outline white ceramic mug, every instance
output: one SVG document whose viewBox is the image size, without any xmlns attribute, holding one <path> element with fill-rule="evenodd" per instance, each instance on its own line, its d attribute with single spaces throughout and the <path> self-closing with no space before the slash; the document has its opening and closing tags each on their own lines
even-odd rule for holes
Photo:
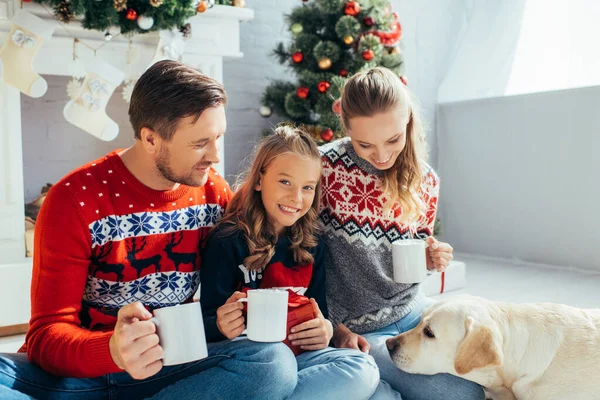
<svg viewBox="0 0 600 400">
<path fill-rule="evenodd" d="M 156 326 L 159 339 L 159 343 L 163 349 L 163 366 L 175 365 L 199 360 L 207 357 L 208 355 L 206 339 L 200 303 L 194 302 L 192 303 L 184 304 L 157 309 L 153 311 L 154 316 L 151 320 Z"/>
<path fill-rule="evenodd" d="M 246 329 L 241 333 L 247 335 L 248 339 L 257 342 L 277 342 L 282 341 L 286 338 L 287 332 L 288 292 L 283 290 L 271 289 L 255 289 L 247 291 L 247 298 L 238 299 L 238 302 L 248 302 L 248 307 L 246 321 Z"/>
<path fill-rule="evenodd" d="M 392 243 L 393 272 L 394 282 L 409 284 L 419 283 L 425 280 L 430 273 L 427 268 L 426 259 L 426 249 L 428 245 L 424 240 L 414 239 L 409 239 L 405 240 L 400 240 Z"/>
</svg>

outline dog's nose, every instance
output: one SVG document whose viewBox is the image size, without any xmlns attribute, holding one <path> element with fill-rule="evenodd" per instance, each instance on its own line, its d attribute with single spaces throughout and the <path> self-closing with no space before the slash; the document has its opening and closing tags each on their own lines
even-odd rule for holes
<svg viewBox="0 0 600 400">
<path fill-rule="evenodd" d="M 389 351 L 393 351 L 397 346 L 398 344 L 396 339 L 394 338 L 390 338 L 386 340 L 386 345 Z"/>
</svg>

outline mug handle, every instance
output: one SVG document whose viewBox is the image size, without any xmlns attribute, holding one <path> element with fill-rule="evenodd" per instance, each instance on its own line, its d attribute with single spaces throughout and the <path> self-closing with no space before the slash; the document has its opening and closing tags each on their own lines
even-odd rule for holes
<svg viewBox="0 0 600 400">
<path fill-rule="evenodd" d="M 158 318 L 156 317 L 154 317 L 148 320 L 148 321 L 152 322 L 155 326 L 157 330 L 158 330 L 160 326 L 160 322 Z M 158 359 L 162 359 L 164 358 L 164 354 L 163 356 Z M 160 335 L 159 337 L 159 345 L 160 343 Z"/>
<path fill-rule="evenodd" d="M 237 302 L 248 303 L 248 298 L 241 298 L 237 300 Z M 244 329 L 240 335 L 247 335 L 247 329 L 248 328 Z"/>
</svg>

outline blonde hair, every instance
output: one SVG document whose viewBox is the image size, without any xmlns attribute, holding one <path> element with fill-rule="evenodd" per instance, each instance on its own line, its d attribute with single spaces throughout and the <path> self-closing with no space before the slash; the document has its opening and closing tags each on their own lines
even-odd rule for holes
<svg viewBox="0 0 600 400">
<path fill-rule="evenodd" d="M 229 203 L 224 217 L 220 224 L 225 226 L 224 235 L 241 229 L 247 242 L 250 254 L 243 262 L 248 270 L 262 270 L 273 256 L 275 252 L 275 245 L 278 239 L 277 233 L 268 221 L 267 215 L 260 192 L 255 189 L 260 181 L 261 177 L 276 158 L 284 154 L 295 154 L 313 159 L 320 164 L 320 156 L 316 145 L 308 134 L 299 128 L 281 125 L 274 129 L 273 133 L 262 140 L 257 149 L 251 166 L 236 184 L 236 193 Z M 321 180 L 319 175 L 315 191 L 315 197 L 308 212 L 289 228 L 289 234 L 295 262 L 304 265 L 313 263 L 313 257 L 309 250 L 317 245 L 318 215 L 319 202 L 321 189 Z"/>
<path fill-rule="evenodd" d="M 401 104 L 406 103 L 409 114 L 409 118 L 406 129 L 406 146 L 397 159 L 393 166 L 383 172 L 382 186 L 387 199 L 383 212 L 390 211 L 397 202 L 402 209 L 401 220 L 405 223 L 411 223 L 417 220 L 425 211 L 425 206 L 420 195 L 420 188 L 423 177 L 422 163 L 426 162 L 427 154 L 423 125 L 415 101 L 398 76 L 388 69 L 380 67 L 375 67 L 358 73 L 352 76 L 343 87 L 341 95 L 341 108 L 342 124 L 347 132 L 349 128 L 351 119 L 355 117 L 367 117 L 386 112 Z"/>
</svg>

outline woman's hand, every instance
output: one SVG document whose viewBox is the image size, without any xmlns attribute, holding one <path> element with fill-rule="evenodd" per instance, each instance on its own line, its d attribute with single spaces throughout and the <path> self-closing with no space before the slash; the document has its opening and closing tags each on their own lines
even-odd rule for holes
<svg viewBox="0 0 600 400">
<path fill-rule="evenodd" d="M 363 352 L 368 354 L 370 350 L 370 345 L 364 337 L 357 334 L 351 331 L 346 327 L 343 324 L 339 324 L 334 335 L 333 340 L 334 344 L 336 348 L 349 348 L 359 350 Z"/>
<path fill-rule="evenodd" d="M 333 328 L 330 321 L 324 318 L 315 300 L 311 298 L 310 301 L 318 312 L 318 317 L 292 327 L 291 333 L 288 338 L 293 346 L 299 346 L 304 350 L 319 350 L 327 347 L 333 335 Z"/>
<path fill-rule="evenodd" d="M 226 302 L 223 306 L 219 307 L 217 311 L 217 326 L 220 332 L 226 337 L 231 340 L 239 336 L 245 328 L 244 322 L 244 318 L 242 314 L 243 304 L 237 301 L 238 299 L 247 297 L 245 293 L 236 291 Z"/>
<path fill-rule="evenodd" d="M 426 243 L 429 245 L 426 250 L 427 269 L 432 270 L 437 270 L 438 272 L 442 272 L 446 269 L 450 262 L 453 258 L 453 248 L 449 244 L 442 242 L 438 241 L 433 237 L 431 236 L 426 239 Z"/>
</svg>

